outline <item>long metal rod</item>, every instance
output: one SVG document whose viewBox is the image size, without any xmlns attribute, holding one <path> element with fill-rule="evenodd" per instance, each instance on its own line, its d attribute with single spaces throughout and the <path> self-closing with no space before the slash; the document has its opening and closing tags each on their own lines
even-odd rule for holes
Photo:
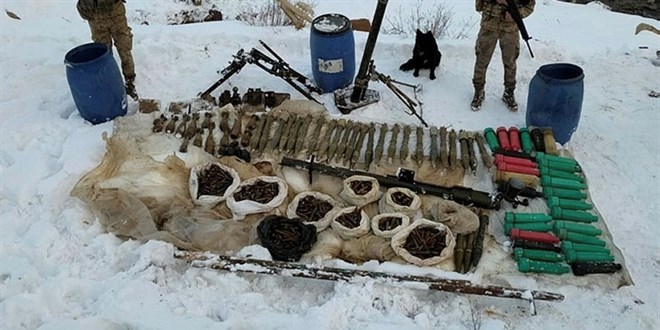
<svg viewBox="0 0 660 330">
<path fill-rule="evenodd" d="M 240 272 L 263 274 L 271 274 L 294 277 L 349 282 L 357 280 L 361 277 L 367 277 L 386 283 L 394 282 L 409 283 L 423 283 L 428 285 L 428 289 L 448 292 L 517 299 L 529 301 L 537 300 L 552 301 L 562 301 L 565 297 L 560 294 L 542 291 L 528 290 L 508 287 L 476 284 L 466 280 L 446 279 L 427 276 L 402 275 L 364 270 L 347 269 L 328 267 L 321 268 L 306 264 L 276 261 L 236 258 L 200 252 L 178 251 L 174 256 L 179 259 L 189 261 L 193 267 Z M 416 285 L 410 287 L 415 288 L 420 287 Z"/>
</svg>

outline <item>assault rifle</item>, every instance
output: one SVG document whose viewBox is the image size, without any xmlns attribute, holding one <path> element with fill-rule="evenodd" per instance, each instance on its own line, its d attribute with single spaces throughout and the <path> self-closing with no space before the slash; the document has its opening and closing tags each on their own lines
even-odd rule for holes
<svg viewBox="0 0 660 330">
<path fill-rule="evenodd" d="M 520 32 L 523 39 L 526 43 L 529 51 L 532 58 L 535 58 L 528 41 L 531 39 L 527 31 L 515 0 L 507 0 L 507 4 L 506 8 L 509 13 L 516 24 Z"/>
<path fill-rule="evenodd" d="M 309 93 L 314 92 L 322 95 L 322 91 L 316 86 L 306 77 L 290 67 L 288 63 L 286 62 L 266 44 L 260 40 L 261 45 L 277 59 L 274 59 L 253 47 L 248 54 L 242 48 L 233 56 L 234 58 L 230 64 L 220 72 L 221 78 L 203 92 L 199 92 L 199 96 L 205 99 L 212 99 L 210 93 L 235 74 L 239 72 L 246 64 L 254 64 L 265 71 L 284 80 L 295 89 L 309 99 L 321 104 Z"/>
</svg>

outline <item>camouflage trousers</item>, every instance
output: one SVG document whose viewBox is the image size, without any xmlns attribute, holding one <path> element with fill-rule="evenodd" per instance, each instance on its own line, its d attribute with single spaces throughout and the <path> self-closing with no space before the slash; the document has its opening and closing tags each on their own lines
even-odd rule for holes
<svg viewBox="0 0 660 330">
<path fill-rule="evenodd" d="M 520 52 L 519 35 L 517 28 L 512 28 L 506 24 L 502 24 L 502 26 L 493 27 L 485 26 L 483 24 L 479 32 L 475 48 L 476 58 L 473 77 L 473 83 L 476 90 L 483 90 L 486 79 L 486 73 L 497 43 L 499 42 L 504 70 L 504 85 L 507 90 L 514 91 L 516 84 L 516 62 Z"/>
<path fill-rule="evenodd" d="M 126 81 L 135 79 L 135 72 L 134 63 L 132 55 L 132 45 L 133 35 L 129 26 L 125 15 L 118 15 L 113 17 L 93 20 L 89 22 L 93 42 L 104 43 L 112 50 L 113 42 L 117 49 L 121 62 L 122 73 Z"/>
</svg>

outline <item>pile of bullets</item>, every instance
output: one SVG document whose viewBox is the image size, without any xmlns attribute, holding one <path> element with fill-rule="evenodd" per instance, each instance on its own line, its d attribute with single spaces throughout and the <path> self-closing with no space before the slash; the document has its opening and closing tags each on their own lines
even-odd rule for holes
<svg viewBox="0 0 660 330">
<path fill-rule="evenodd" d="M 296 215 L 304 222 L 314 222 L 318 221 L 327 215 L 328 212 L 332 210 L 333 206 L 332 204 L 326 201 L 317 198 L 313 196 L 306 196 L 299 201 L 296 211 Z"/>
<path fill-rule="evenodd" d="M 421 259 L 426 259 L 439 256 L 444 248 L 446 247 L 446 233 L 434 227 L 420 226 L 411 231 L 406 238 L 403 248 L 407 250 L 412 255 Z"/>
<path fill-rule="evenodd" d="M 230 174 L 219 166 L 215 164 L 204 170 L 199 174 L 198 198 L 202 195 L 206 195 L 223 196 L 227 189 L 233 183 L 234 179 Z"/>
<path fill-rule="evenodd" d="M 389 216 L 391 217 L 386 217 L 381 219 L 378 223 L 378 229 L 381 231 L 389 231 L 394 229 L 402 225 L 403 221 L 401 217 Z"/>
<path fill-rule="evenodd" d="M 246 185 L 239 188 L 234 194 L 234 198 L 236 201 L 251 200 L 262 204 L 266 204 L 278 195 L 279 191 L 279 185 L 275 182 L 267 182 L 259 180 L 254 183 L 250 185 Z"/>
<path fill-rule="evenodd" d="M 337 217 L 335 220 L 336 221 L 345 227 L 350 229 L 357 228 L 360 224 L 362 218 L 361 215 L 361 209 L 359 208 L 355 208 L 355 210 L 351 212 L 345 213 Z"/>
</svg>

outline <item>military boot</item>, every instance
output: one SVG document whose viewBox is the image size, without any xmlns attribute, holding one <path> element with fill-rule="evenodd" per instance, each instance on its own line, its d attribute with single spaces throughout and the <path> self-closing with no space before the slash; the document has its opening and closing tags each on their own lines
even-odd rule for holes
<svg viewBox="0 0 660 330">
<path fill-rule="evenodd" d="M 134 82 L 134 78 L 127 78 L 125 82 L 125 86 L 126 94 L 130 96 L 133 100 L 137 101 L 138 99 L 138 95 L 135 88 Z"/>
<path fill-rule="evenodd" d="M 509 88 L 505 88 L 505 90 L 502 97 L 503 102 L 506 104 L 509 109 L 509 110 L 514 111 L 514 112 L 518 110 L 518 106 L 514 96 L 514 89 Z"/>
<path fill-rule="evenodd" d="M 482 104 L 485 98 L 485 93 L 483 88 L 479 89 L 475 89 L 475 92 L 471 105 L 473 111 L 477 111 L 480 110 Z"/>
</svg>

